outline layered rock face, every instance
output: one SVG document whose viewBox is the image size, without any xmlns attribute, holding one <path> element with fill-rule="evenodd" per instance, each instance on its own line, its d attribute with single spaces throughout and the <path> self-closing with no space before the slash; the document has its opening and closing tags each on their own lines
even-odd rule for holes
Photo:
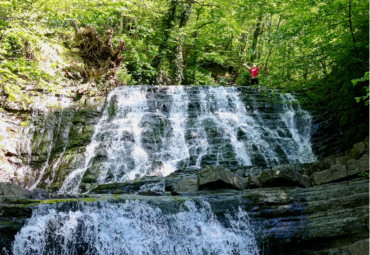
<svg viewBox="0 0 370 255">
<path fill-rule="evenodd" d="M 234 211 L 238 207 L 249 214 L 251 230 L 255 236 L 261 254 L 365 254 L 368 249 L 368 180 L 358 179 L 308 188 L 281 187 L 263 188 L 235 192 L 231 190 L 207 191 L 184 197 L 187 201 L 204 201 L 210 204 L 212 211 L 217 217 L 219 222 L 223 222 L 226 214 Z M 19 200 L 8 201 L 6 206 L 2 203 L 3 214 L 1 227 L 2 247 L 10 249 L 9 244 L 13 241 L 14 235 L 22 226 L 26 218 L 31 217 L 32 207 Z M 164 196 L 153 198 L 153 196 L 148 197 L 127 195 L 116 195 L 114 199 L 110 197 L 89 199 L 92 201 L 101 199 L 115 203 L 121 203 L 125 201 L 154 201 L 163 213 L 170 208 L 175 212 L 181 209 L 182 203 L 182 197 L 172 197 Z M 67 203 L 62 199 L 51 201 L 55 203 L 61 203 L 60 207 L 50 207 L 57 209 L 62 208 L 74 211 L 82 206 L 79 202 L 85 199 L 75 199 Z M 94 202 L 90 202 L 84 205 L 96 206 Z M 35 201 L 29 200 L 28 203 L 32 205 Z M 106 207 L 103 203 L 99 208 Z M 10 221 L 5 221 L 7 216 Z"/>
<path fill-rule="evenodd" d="M 153 174 L 168 174 L 175 170 L 180 170 L 209 165 L 222 165 L 230 169 L 240 169 L 240 166 L 270 166 L 293 162 L 301 163 L 314 161 L 314 157 L 309 154 L 310 146 L 313 153 L 321 157 L 337 150 L 336 143 L 338 136 L 330 127 L 330 121 L 319 116 L 310 118 L 307 112 L 301 109 L 296 98 L 273 91 L 259 91 L 248 88 L 241 88 L 157 87 L 137 87 L 127 91 L 127 97 L 123 96 L 121 92 L 114 92 L 106 105 L 108 120 L 112 124 L 125 112 L 134 110 L 127 100 L 140 98 L 135 93 L 145 97 L 140 111 L 133 111 L 132 114 L 143 119 L 136 130 L 141 129 L 141 133 L 138 138 L 130 131 L 123 131 L 115 137 L 128 147 L 140 148 L 125 154 L 135 153 L 150 162 L 150 166 L 144 162 L 142 167 L 147 169 L 143 173 L 132 171 L 131 175 L 123 173 L 138 166 L 133 159 L 127 158 L 126 166 L 121 166 L 120 174 L 106 173 L 105 182 L 114 182 L 117 178 L 122 180 L 131 179 L 149 172 Z M 87 190 L 96 185 L 96 179 L 100 177 L 99 184 L 104 180 L 100 169 L 108 167 L 104 162 L 111 153 L 105 149 L 100 149 L 91 153 L 91 162 L 86 162 L 86 148 L 92 141 L 96 126 L 102 117 L 105 98 L 101 97 L 83 98 L 74 103 L 73 98 L 56 97 L 50 98 L 49 103 L 60 104 L 62 109 L 55 108 L 51 111 L 42 106 L 35 106 L 33 112 L 13 109 L 0 113 L 0 155 L 4 171 L 0 174 L 0 181 L 12 181 L 28 188 L 45 188 L 52 192 L 57 192 L 68 175 L 75 170 L 88 165 L 81 182 L 82 190 Z M 100 134 L 96 134 L 96 141 L 108 147 L 113 146 L 113 140 L 106 143 L 104 139 L 108 133 L 114 133 L 114 126 L 103 126 Z"/>
<path fill-rule="evenodd" d="M 47 188 L 51 191 L 56 190 L 60 186 L 68 172 L 78 165 L 82 158 L 86 146 L 90 141 L 94 126 L 99 119 L 105 102 L 105 97 L 101 96 L 91 97 L 84 97 L 78 101 L 74 101 L 75 93 L 67 90 L 70 96 L 49 96 L 34 99 L 39 103 L 34 105 L 27 111 L 13 107 L 7 106 L 0 114 L 0 167 L 4 170 L 0 174 L 0 181 L 14 183 L 29 189 L 38 187 Z M 75 88 L 67 88 L 70 90 Z"/>
<path fill-rule="evenodd" d="M 364 177 L 369 170 L 369 166 L 363 161 L 368 155 L 368 139 L 357 144 L 344 154 L 329 157 L 311 164 L 294 164 L 277 166 L 272 168 L 251 168 L 232 172 L 222 167 L 206 167 L 201 170 L 174 173 L 167 177 L 146 177 L 133 181 L 100 185 L 83 198 L 74 198 L 45 200 L 45 194 L 41 192 L 32 193 L 6 184 L 2 185 L 1 244 L 8 252 L 15 233 L 23 226 L 25 219 L 31 217 L 32 209 L 39 203 L 56 204 L 49 209 L 63 212 L 76 211 L 76 215 L 85 215 L 86 211 L 99 213 L 100 208 L 120 206 L 121 203 L 130 204 L 134 201 L 140 201 L 137 210 L 141 210 L 149 204 L 148 210 L 152 210 L 179 215 L 183 215 L 184 201 L 192 201 L 199 206 L 191 217 L 196 217 L 197 212 L 210 209 L 200 209 L 208 205 L 212 208 L 207 215 L 212 214 L 220 224 L 228 224 L 230 211 L 235 216 L 238 209 L 248 213 L 249 221 L 238 222 L 253 233 L 255 242 L 258 248 L 253 248 L 258 254 L 367 254 L 369 246 L 369 205 L 368 201 L 369 185 L 368 177 Z M 331 178 L 319 183 L 317 176 L 326 176 L 326 170 L 334 173 Z M 32 229 L 32 222 L 38 222 L 45 213 L 33 214 L 33 219 L 27 228 Z M 335 170 L 339 164 L 346 169 L 346 177 L 339 168 L 337 176 Z M 17 242 L 22 242 L 23 238 L 31 238 L 25 233 L 19 235 Z M 358 169 L 356 175 L 352 170 Z M 83 209 L 84 203 L 88 208 Z"/>
<path fill-rule="evenodd" d="M 327 134 L 316 131 L 327 122 L 312 119 L 293 96 L 245 88 L 209 87 L 155 87 L 138 86 L 119 89 L 111 93 L 107 100 L 100 97 L 85 99 L 75 107 L 33 116 L 28 125 L 21 125 L 22 119 L 7 120 L 7 125 L 1 132 L 13 132 L 20 135 L 9 136 L 8 152 L 5 156 L 15 173 L 23 173 L 18 182 L 33 192 L 5 184 L 0 184 L 0 244 L 3 252 L 18 254 L 47 254 L 49 249 L 74 254 L 88 251 L 99 254 L 101 248 L 123 252 L 119 240 L 136 240 L 140 245 L 136 248 L 156 252 L 160 249 L 181 251 L 185 254 L 198 254 L 202 249 L 202 244 L 207 244 L 215 254 L 323 254 L 368 254 L 368 192 L 369 146 L 368 138 L 345 153 L 329 156 L 316 161 L 315 153 L 325 156 L 325 151 L 335 151 L 336 144 L 320 138 Z M 133 226 L 142 226 L 132 230 L 147 238 L 148 243 L 123 233 L 113 238 L 112 246 L 106 247 L 107 242 L 98 247 L 101 232 L 92 229 L 105 229 L 108 234 L 123 228 L 129 229 Z M 166 240 L 162 245 L 151 235 L 147 231 L 160 231 Z M 210 237 L 217 233 L 225 237 L 221 246 Z M 119 220 L 116 230 L 111 228 L 107 221 Z M 171 221 L 183 227 L 172 229 Z M 54 196 L 51 200 L 46 192 L 37 188 L 45 189 Z M 194 250 L 180 250 L 193 244 Z M 180 222 L 189 222 L 188 226 L 183 226 Z M 78 192 L 87 192 L 82 197 Z M 37 242 L 37 250 L 32 248 Z"/>
<path fill-rule="evenodd" d="M 219 87 L 146 86 L 135 86 L 116 89 L 109 95 L 103 110 L 101 100 L 94 104 L 90 103 L 78 109 L 65 109 L 52 115 L 38 117 L 28 132 L 30 138 L 29 151 L 24 159 L 27 170 L 26 186 L 45 188 L 52 192 L 69 193 L 85 192 L 103 183 L 120 182 L 148 175 L 166 176 L 175 171 L 197 169 L 209 165 L 221 165 L 234 170 L 250 166 L 272 166 L 285 163 L 308 163 L 316 159 L 310 143 L 312 119 L 309 114 L 300 107 L 298 102 L 292 95 L 260 91 L 249 88 Z"/>
</svg>

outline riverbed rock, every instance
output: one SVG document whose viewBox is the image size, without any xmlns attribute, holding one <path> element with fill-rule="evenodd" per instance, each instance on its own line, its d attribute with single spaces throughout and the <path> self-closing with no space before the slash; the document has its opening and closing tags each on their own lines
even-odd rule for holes
<svg viewBox="0 0 370 255">
<path fill-rule="evenodd" d="M 342 162 L 337 160 L 337 164 L 333 165 L 328 169 L 321 171 L 315 172 L 311 177 L 312 183 L 315 185 L 319 185 L 324 183 L 328 183 L 341 180 L 350 178 L 355 176 L 363 172 L 369 172 L 369 154 L 363 154 L 358 160 L 354 159 L 350 159 Z"/>
<path fill-rule="evenodd" d="M 9 183 L 3 182 L 1 183 L 0 184 L 0 200 L 2 196 L 3 197 L 8 197 L 27 198 L 31 198 L 32 196 L 32 192 L 28 190 L 23 188 Z"/>
<path fill-rule="evenodd" d="M 218 189 L 214 190 L 206 189 L 180 197 L 164 196 L 151 197 L 147 195 L 159 195 L 154 193 L 141 196 L 136 196 L 145 190 L 153 190 L 151 185 L 162 185 L 160 190 L 164 190 L 164 184 L 160 182 L 160 178 L 149 177 L 144 181 L 116 185 L 110 184 L 102 185 L 99 190 L 95 188 L 95 193 L 112 193 L 117 195 L 98 198 L 117 202 L 129 199 L 142 199 L 146 201 L 152 201 L 169 211 L 174 211 L 185 201 L 191 199 L 208 201 L 212 208 L 213 212 L 221 222 L 225 215 L 240 208 L 248 212 L 251 226 L 254 230 L 263 255 L 284 254 L 362 254 L 368 248 L 369 223 L 368 219 L 369 207 L 368 201 L 369 183 L 368 179 L 358 177 L 349 181 L 343 181 L 306 188 L 298 187 L 279 187 L 248 189 L 241 191 L 229 189 Z M 31 216 L 32 208 L 38 201 L 28 199 L 29 194 L 20 193 L 25 199 L 15 199 L 0 203 L 0 245 L 8 251 L 15 235 L 23 225 L 26 219 Z M 66 199 L 53 199 L 42 203 L 64 203 Z M 75 198 L 68 203 L 80 203 L 79 198 Z M 131 190 L 134 195 L 127 195 L 128 192 L 121 192 L 125 189 Z M 188 180 L 190 184 L 194 182 L 194 177 L 192 181 Z"/>
<path fill-rule="evenodd" d="M 243 191 L 245 198 L 245 205 L 252 222 L 262 243 L 264 243 L 264 254 L 368 254 L 360 252 L 365 249 L 367 244 L 360 241 L 369 237 L 369 204 L 368 199 L 369 183 L 367 178 L 357 178 L 350 181 L 345 181 L 306 188 L 283 188 L 279 187 L 248 190 Z M 335 253 L 340 250 L 343 253 Z"/>
<path fill-rule="evenodd" d="M 218 166 L 209 166 L 202 169 L 199 173 L 199 190 L 206 189 L 216 189 L 225 188 L 240 189 L 244 189 L 247 187 L 248 181 L 247 179 L 238 176 L 234 174 L 230 171 L 222 167 Z"/>
<path fill-rule="evenodd" d="M 160 178 L 154 177 L 146 177 L 131 181 L 127 181 L 120 183 L 115 183 L 103 184 L 96 187 L 89 192 L 93 194 L 128 194 L 151 195 L 165 195 L 165 180 Z"/>
<path fill-rule="evenodd" d="M 31 199 L 33 196 L 37 197 L 36 192 L 32 192 L 21 187 L 8 183 L 0 183 L 0 250 L 2 255 L 5 250 L 9 250 L 16 234 L 21 228 L 32 213 L 32 208 L 31 203 L 33 203 Z"/>
<path fill-rule="evenodd" d="M 186 178 L 175 183 L 172 187 L 172 193 L 176 194 L 187 193 L 191 193 L 199 191 L 198 178 Z"/>
<path fill-rule="evenodd" d="M 308 176 L 305 176 L 300 173 L 301 165 L 299 164 L 288 164 L 286 165 L 282 165 L 274 167 L 271 169 L 267 169 L 263 170 L 261 174 L 259 175 L 258 179 L 260 186 L 264 187 L 281 186 L 289 186 L 306 187 L 310 187 L 311 183 Z"/>
<path fill-rule="evenodd" d="M 347 172 L 346 167 L 345 165 L 337 164 L 335 165 L 334 165 L 329 169 L 322 171 L 314 173 L 311 177 L 312 181 L 313 184 L 318 185 L 325 183 L 327 183 L 342 179 L 346 177 L 347 177 Z"/>
<path fill-rule="evenodd" d="M 359 159 L 363 154 L 368 153 L 369 153 L 369 138 L 367 138 L 363 141 L 355 144 L 352 149 L 348 150 L 346 153 L 346 158 L 351 159 Z"/>
<path fill-rule="evenodd" d="M 347 172 L 349 176 L 351 176 L 362 173 L 363 172 L 369 171 L 369 154 L 364 154 L 358 160 L 352 159 L 348 160 L 346 163 Z"/>
</svg>

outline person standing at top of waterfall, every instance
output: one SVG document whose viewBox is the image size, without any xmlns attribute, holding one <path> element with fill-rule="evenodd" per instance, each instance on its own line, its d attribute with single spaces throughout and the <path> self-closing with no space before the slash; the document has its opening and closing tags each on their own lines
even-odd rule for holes
<svg viewBox="0 0 370 255">
<path fill-rule="evenodd" d="M 256 64 L 253 65 L 253 68 L 251 68 L 246 64 L 243 65 L 245 66 L 250 70 L 251 74 L 251 85 L 257 84 L 256 85 L 260 84 L 259 83 L 258 80 L 258 76 L 259 66 L 258 68 Z M 260 67 L 262 66 L 261 64 Z"/>
</svg>

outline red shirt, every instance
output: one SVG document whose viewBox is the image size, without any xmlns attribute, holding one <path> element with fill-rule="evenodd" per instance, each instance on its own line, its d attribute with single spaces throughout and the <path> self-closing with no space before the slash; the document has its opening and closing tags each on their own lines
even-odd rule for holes
<svg viewBox="0 0 370 255">
<path fill-rule="evenodd" d="M 253 77 L 257 77 L 258 75 L 259 68 L 257 67 L 255 68 L 250 69 L 251 75 Z"/>
</svg>

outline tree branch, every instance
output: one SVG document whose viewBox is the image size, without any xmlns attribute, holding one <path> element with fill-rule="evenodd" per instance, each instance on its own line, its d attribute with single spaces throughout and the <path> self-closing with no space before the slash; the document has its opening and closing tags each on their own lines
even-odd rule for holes
<svg viewBox="0 0 370 255">
<path fill-rule="evenodd" d="M 351 15 L 351 4 L 352 0 L 349 0 L 349 4 L 348 6 L 349 10 L 348 15 L 349 25 L 351 33 L 352 34 L 353 44 L 356 45 L 356 42 L 352 26 Z"/>
<path fill-rule="evenodd" d="M 213 21 L 209 21 L 211 22 L 207 22 L 195 28 L 198 29 L 199 29 L 209 24 L 214 23 Z"/>
</svg>

